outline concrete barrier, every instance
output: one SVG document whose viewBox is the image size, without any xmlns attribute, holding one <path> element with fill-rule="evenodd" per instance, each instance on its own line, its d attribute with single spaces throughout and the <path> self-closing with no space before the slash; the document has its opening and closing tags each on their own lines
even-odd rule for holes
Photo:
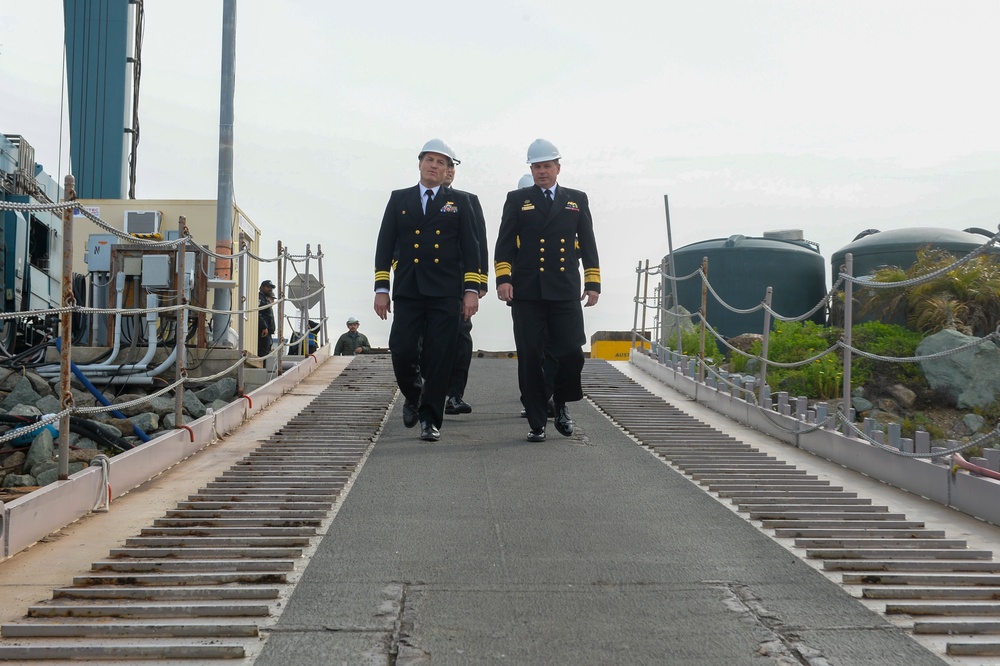
<svg viewBox="0 0 1000 666">
<path fill-rule="evenodd" d="M 330 348 L 328 344 L 312 355 L 304 358 L 279 376 L 241 398 L 188 424 L 185 428 L 172 431 L 110 459 L 111 499 L 119 497 L 218 440 L 219 436 L 232 431 L 290 390 L 329 358 Z M 91 467 L 9 502 L 0 504 L 0 540 L 4 559 L 24 550 L 41 539 L 90 513 L 102 493 L 107 491 L 102 486 L 102 470 L 98 467 Z"/>
<path fill-rule="evenodd" d="M 832 429 L 815 429 L 807 422 L 771 411 L 763 413 L 751 403 L 705 384 L 642 353 L 632 352 L 630 362 L 668 387 L 739 423 L 746 425 L 775 438 L 853 470 L 995 525 L 1000 525 L 1000 481 L 964 473 L 953 473 L 951 465 L 936 464 L 927 459 L 899 456 L 860 439 L 849 438 Z"/>
</svg>

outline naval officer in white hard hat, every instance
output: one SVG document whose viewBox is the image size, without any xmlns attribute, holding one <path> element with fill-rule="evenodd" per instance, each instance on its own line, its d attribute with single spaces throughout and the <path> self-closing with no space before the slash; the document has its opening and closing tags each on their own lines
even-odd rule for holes
<svg viewBox="0 0 1000 666">
<path fill-rule="evenodd" d="M 420 423 L 420 439 L 436 442 L 440 437 L 448 383 L 454 358 L 460 317 L 470 318 L 478 311 L 480 282 L 479 252 L 472 206 L 467 196 L 443 185 L 449 168 L 458 162 L 453 149 L 441 139 L 431 139 L 418 154 L 419 183 L 413 186 L 392 192 L 383 216 L 375 250 L 375 312 L 384 321 L 395 306 L 389 344 L 396 380 L 404 397 L 403 418 L 406 428 Z M 393 259 L 398 251 L 397 262 L 393 272 Z M 390 300 L 390 278 L 392 274 L 392 295 Z"/>
<path fill-rule="evenodd" d="M 584 362 L 582 347 L 586 342 L 581 300 L 586 308 L 597 303 L 601 288 L 598 250 L 587 194 L 557 184 L 561 156 L 555 145 L 544 139 L 537 139 L 529 147 L 526 155 L 534 184 L 509 193 L 505 202 L 494 257 L 498 298 L 511 304 L 514 336 L 517 350 L 519 383 L 530 430 L 526 439 L 535 442 L 545 441 L 547 399 L 543 366 L 546 350 L 559 361 L 554 384 L 555 428 L 564 436 L 572 435 L 574 426 L 565 403 L 583 399 L 581 373 Z M 580 266 L 582 262 L 583 278 L 581 285 Z"/>
</svg>

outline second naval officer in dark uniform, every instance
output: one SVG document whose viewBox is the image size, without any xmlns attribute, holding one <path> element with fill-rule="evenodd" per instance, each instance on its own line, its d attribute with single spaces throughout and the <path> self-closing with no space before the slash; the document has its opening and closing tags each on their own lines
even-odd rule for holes
<svg viewBox="0 0 1000 666">
<path fill-rule="evenodd" d="M 582 347 L 586 342 L 581 301 L 588 307 L 597 303 L 601 288 L 598 252 L 588 198 L 585 193 L 558 185 L 557 178 L 561 168 L 559 150 L 550 142 L 539 138 L 528 147 L 528 159 L 535 184 L 508 193 L 504 206 L 494 257 L 498 298 L 511 304 L 514 336 L 518 355 L 519 384 L 530 429 L 527 441 L 544 441 L 548 397 L 543 366 L 546 349 L 558 362 L 554 384 L 555 427 L 564 437 L 572 434 L 574 426 L 565 403 L 582 399 L 581 373 L 584 363 Z M 579 267 L 582 262 L 584 271 L 582 290 Z"/>
<path fill-rule="evenodd" d="M 452 415 L 471 413 L 473 407 L 464 400 L 464 395 L 467 384 L 473 351 L 472 328 L 472 319 L 461 319 L 456 347 L 456 355 L 447 392 L 448 396 L 444 413 Z M 480 253 L 479 264 L 482 271 L 479 276 L 480 284 L 479 295 L 482 299 L 488 291 L 488 250 L 485 217 L 478 196 L 472 193 L 455 190 L 466 195 L 472 204 L 476 223 L 476 230 Z M 455 167 L 449 167 L 444 184 L 450 188 L 455 178 Z"/>
<path fill-rule="evenodd" d="M 395 377 L 405 400 L 403 409 L 404 425 L 409 428 L 420 422 L 420 438 L 427 441 L 439 440 L 449 378 L 454 358 L 460 317 L 470 318 L 478 311 L 480 266 L 472 206 L 466 196 L 443 185 L 448 167 L 457 162 L 453 149 L 439 138 L 425 144 L 418 156 L 419 182 L 416 186 L 392 192 L 381 223 L 375 253 L 375 312 L 384 321 L 395 304 L 395 312 L 390 332 L 389 344 Z M 397 248 L 398 254 L 390 299 L 390 275 Z"/>
</svg>

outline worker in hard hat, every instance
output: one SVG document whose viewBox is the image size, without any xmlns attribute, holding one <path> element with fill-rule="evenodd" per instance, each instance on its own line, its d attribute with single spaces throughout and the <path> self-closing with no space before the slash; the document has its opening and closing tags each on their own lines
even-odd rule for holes
<svg viewBox="0 0 1000 666">
<path fill-rule="evenodd" d="M 472 320 L 461 318 L 459 324 L 456 353 L 447 393 L 448 397 L 445 404 L 445 413 L 451 415 L 472 413 L 472 406 L 463 399 L 467 385 L 473 351 L 472 328 Z M 488 292 L 488 268 L 489 264 L 485 217 L 478 196 L 472 193 L 455 190 L 466 195 L 472 204 L 475 221 L 476 236 L 479 247 L 479 264 L 481 271 L 479 275 L 479 297 L 482 298 Z M 456 173 L 455 165 L 447 169 L 444 186 L 452 187 Z"/>
<path fill-rule="evenodd" d="M 367 353 L 371 353 L 371 346 L 367 337 L 359 331 L 360 321 L 354 316 L 348 318 L 346 324 L 349 330 L 340 336 L 334 348 L 333 355 L 353 355 Z"/>
<path fill-rule="evenodd" d="M 404 397 L 403 420 L 407 428 L 420 423 L 420 439 L 427 441 L 439 441 L 449 380 L 454 359 L 460 318 L 469 319 L 478 311 L 481 273 L 473 207 L 467 196 L 444 185 L 448 168 L 458 162 L 452 148 L 441 139 L 432 139 L 424 145 L 418 156 L 419 183 L 414 186 L 392 192 L 383 216 L 375 250 L 375 312 L 384 321 L 395 306 L 389 344 L 396 381 Z M 392 271 L 394 255 L 398 252 L 398 262 Z M 390 276 L 393 272 L 392 294 L 390 299 Z"/>
<path fill-rule="evenodd" d="M 528 441 L 540 442 L 545 440 L 547 398 L 543 365 L 546 349 L 558 361 L 553 390 L 556 431 L 565 436 L 571 436 L 575 428 L 565 403 L 583 399 L 581 376 L 584 361 L 582 347 L 586 341 L 581 301 L 586 308 L 598 302 L 601 286 L 598 251 L 587 194 L 557 184 L 561 156 L 555 145 L 544 139 L 537 139 L 528 147 L 527 158 L 533 180 L 533 185 L 507 193 L 494 255 L 498 298 L 511 304 L 514 336 L 518 355 L 518 378 L 529 426 Z M 582 286 L 579 267 L 583 264 Z"/>
</svg>

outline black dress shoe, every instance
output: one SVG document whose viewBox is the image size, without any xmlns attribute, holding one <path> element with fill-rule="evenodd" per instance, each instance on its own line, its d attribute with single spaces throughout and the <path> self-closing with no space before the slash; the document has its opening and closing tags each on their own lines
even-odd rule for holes
<svg viewBox="0 0 1000 666">
<path fill-rule="evenodd" d="M 426 441 L 438 441 L 440 438 L 440 433 L 437 427 L 428 421 L 421 422 L 420 439 Z"/>
<path fill-rule="evenodd" d="M 532 442 L 541 442 L 545 441 L 546 437 L 545 433 L 545 429 L 544 427 L 530 430 L 527 436 L 527 441 Z"/>
<path fill-rule="evenodd" d="M 520 418 L 527 418 L 527 413 L 525 408 L 522 408 L 520 412 Z"/>
<path fill-rule="evenodd" d="M 472 406 L 465 402 L 460 398 L 451 397 L 446 401 L 445 408 L 445 413 L 450 415 L 463 414 L 467 414 L 472 412 Z"/>
<path fill-rule="evenodd" d="M 412 428 L 418 423 L 418 408 L 416 404 L 405 401 L 403 407 L 403 423 L 406 428 Z"/>
<path fill-rule="evenodd" d="M 572 436 L 574 429 L 574 425 L 572 420 L 569 415 L 567 406 L 562 403 L 557 410 L 555 420 L 555 426 L 558 432 L 564 436 Z"/>
</svg>

